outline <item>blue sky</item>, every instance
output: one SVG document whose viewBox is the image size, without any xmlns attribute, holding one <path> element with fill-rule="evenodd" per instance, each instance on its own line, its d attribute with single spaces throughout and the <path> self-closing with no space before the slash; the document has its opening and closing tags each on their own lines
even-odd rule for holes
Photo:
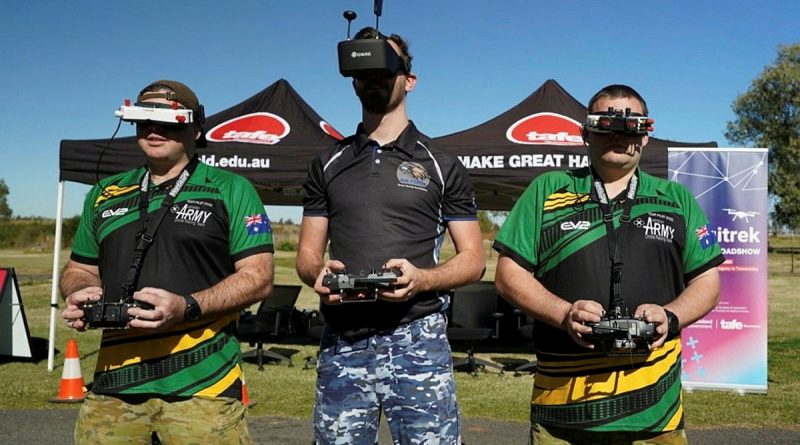
<svg viewBox="0 0 800 445">
<path fill-rule="evenodd" d="M 15 215 L 56 217 L 59 140 L 110 137 L 118 123 L 112 112 L 151 80 L 169 77 L 189 84 L 212 115 L 254 94 L 280 78 L 286 78 L 315 110 L 343 134 L 352 133 L 360 119 L 360 108 L 348 80 L 337 74 L 336 43 L 345 37 L 346 23 L 341 13 L 348 8 L 358 12 L 353 31 L 375 23 L 371 0 L 279 1 L 257 0 L 225 1 L 12 1 L 4 2 L 0 20 L 0 136 L 0 176 L 10 188 L 9 203 Z M 776 57 L 779 45 L 800 42 L 800 2 L 769 0 L 756 2 L 638 1 L 599 2 L 540 0 L 471 1 L 465 0 L 384 0 L 381 31 L 399 33 L 409 40 L 419 83 L 409 98 L 409 114 L 423 132 L 435 137 L 473 127 L 514 106 L 548 79 L 554 79 L 584 104 L 597 89 L 611 83 L 627 83 L 643 94 L 656 121 L 656 137 L 685 141 L 715 141 L 725 147 L 725 123 L 734 118 L 730 105 Z M 77 215 L 89 186 L 65 183 L 64 217 Z M 298 207 L 268 207 L 272 219 L 300 217 Z M 120 136 L 132 135 L 130 126 L 122 126 Z"/>
</svg>

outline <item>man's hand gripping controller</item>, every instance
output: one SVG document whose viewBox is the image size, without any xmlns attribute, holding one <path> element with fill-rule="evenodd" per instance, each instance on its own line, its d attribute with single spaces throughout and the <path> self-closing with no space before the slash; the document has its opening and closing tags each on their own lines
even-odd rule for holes
<svg viewBox="0 0 800 445">
<path fill-rule="evenodd" d="M 628 317 L 627 312 L 623 313 L 618 306 L 614 312 L 595 323 L 587 323 L 586 325 L 592 328 L 592 333 L 582 335 L 585 340 L 595 345 L 597 350 L 613 356 L 647 355 L 649 351 L 649 345 L 657 336 L 655 323 L 649 323 L 643 320 Z"/>
<path fill-rule="evenodd" d="M 377 295 L 380 291 L 393 289 L 398 277 L 402 276 L 402 271 L 398 268 L 374 270 L 367 273 L 349 274 L 345 271 L 327 274 L 323 276 L 322 285 L 330 289 L 332 294 L 340 294 L 342 303 L 357 302 L 371 302 L 377 300 Z"/>
</svg>

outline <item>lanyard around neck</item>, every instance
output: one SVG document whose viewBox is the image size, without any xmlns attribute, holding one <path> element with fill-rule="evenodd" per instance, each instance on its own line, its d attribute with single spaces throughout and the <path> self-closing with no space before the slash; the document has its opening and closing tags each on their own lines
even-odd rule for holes
<svg viewBox="0 0 800 445">
<path fill-rule="evenodd" d="M 182 189 L 194 171 L 199 161 L 197 156 L 194 156 L 179 174 L 176 182 L 164 198 L 159 210 L 160 214 L 156 215 L 156 223 L 151 232 L 147 232 L 148 226 L 148 210 L 150 198 L 150 179 L 151 175 L 149 169 L 145 171 L 140 185 L 139 202 L 139 219 L 143 234 L 148 234 L 152 237 L 165 213 L 163 210 L 171 206 Z"/>
<path fill-rule="evenodd" d="M 157 212 L 150 219 L 148 212 L 150 197 L 150 171 L 146 170 L 140 185 L 139 200 L 139 222 L 141 229 L 137 234 L 137 241 L 127 279 L 123 284 L 123 299 L 129 299 L 135 290 L 145 254 L 154 240 L 155 234 L 164 217 L 193 173 L 199 161 L 195 155 L 180 173 L 176 182 L 164 198 Z"/>
<path fill-rule="evenodd" d="M 611 264 L 610 282 L 611 292 L 610 310 L 622 307 L 624 303 L 621 291 L 622 264 L 621 257 L 624 244 L 630 225 L 630 216 L 638 187 L 638 177 L 635 173 L 631 178 L 624 194 L 625 198 L 623 202 L 623 212 L 620 218 L 620 225 L 619 230 L 615 230 L 614 225 L 613 205 L 608 198 L 604 185 L 596 172 L 592 169 L 594 192 L 594 198 L 598 203 L 603 215 L 603 220 L 606 226 L 609 259 Z"/>
</svg>

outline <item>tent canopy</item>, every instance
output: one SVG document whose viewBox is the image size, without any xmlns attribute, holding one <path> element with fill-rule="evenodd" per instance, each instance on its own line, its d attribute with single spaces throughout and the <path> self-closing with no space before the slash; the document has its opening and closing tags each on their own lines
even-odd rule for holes
<svg viewBox="0 0 800 445">
<path fill-rule="evenodd" d="M 317 153 L 333 144 L 341 135 L 317 114 L 292 87 L 287 80 L 280 79 L 265 89 L 240 103 L 207 118 L 204 127 L 209 147 L 196 150 L 203 162 L 236 172 L 248 178 L 255 186 L 266 205 L 301 205 L 301 192 L 308 164 Z M 60 146 L 60 180 L 94 184 L 98 179 L 143 165 L 146 159 L 138 147 L 135 136 L 114 139 L 109 147 L 110 139 L 90 140 L 62 140 Z"/>
<path fill-rule="evenodd" d="M 587 116 L 586 107 L 563 89 L 556 81 L 550 79 L 516 106 L 488 121 L 472 128 L 434 139 L 439 148 L 458 157 L 467 167 L 475 188 L 478 208 L 484 210 L 509 210 L 533 178 L 546 171 L 566 169 L 587 165 L 587 156 L 580 129 Z M 698 147 L 717 147 L 716 142 L 693 143 L 679 142 L 650 137 L 648 145 L 644 148 L 640 165 L 648 173 L 665 178 L 667 174 L 667 148 L 687 146 Z"/>
<path fill-rule="evenodd" d="M 434 139 L 439 148 L 458 157 L 467 167 L 474 184 L 479 208 L 485 210 L 509 210 L 533 178 L 546 171 L 579 167 L 588 163 L 580 128 L 587 115 L 585 106 L 569 94 L 554 80 L 548 80 L 517 105 L 494 118 L 472 128 Z M 343 137 L 317 114 L 283 78 L 265 89 L 240 103 L 207 118 L 204 128 L 208 139 L 208 147 L 197 151 L 203 161 L 241 174 L 253 183 L 266 205 L 301 205 L 303 184 L 308 163 L 322 150 Z M 60 148 L 60 180 L 94 184 L 101 178 L 143 165 L 145 160 L 133 137 L 115 139 L 109 148 L 109 140 L 62 140 Z M 659 177 L 667 177 L 667 147 L 717 147 L 716 142 L 688 143 L 650 137 L 649 144 L 644 148 L 641 165 L 644 170 Z"/>
</svg>

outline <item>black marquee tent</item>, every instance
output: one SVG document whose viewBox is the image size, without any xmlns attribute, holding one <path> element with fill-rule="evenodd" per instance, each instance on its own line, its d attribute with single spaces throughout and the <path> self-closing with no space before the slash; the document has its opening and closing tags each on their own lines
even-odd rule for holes
<svg viewBox="0 0 800 445">
<path fill-rule="evenodd" d="M 301 205 L 301 186 L 305 178 L 307 165 L 313 157 L 323 149 L 332 145 L 341 136 L 311 108 L 286 80 L 280 79 L 265 89 L 240 103 L 206 118 L 205 128 L 209 147 L 197 150 L 198 154 L 205 163 L 219 166 L 243 175 L 255 185 L 264 203 L 270 205 Z M 60 180 L 94 184 L 101 178 L 143 165 L 146 160 L 136 144 L 135 136 L 115 139 L 108 148 L 109 140 L 62 140 L 60 147 Z"/>
<path fill-rule="evenodd" d="M 586 107 L 568 93 L 554 80 L 547 80 L 544 84 L 517 105 L 489 121 L 469 129 L 434 139 L 437 147 L 460 158 L 467 167 L 475 188 L 478 208 L 482 210 L 510 210 L 516 200 L 534 177 L 546 171 L 578 167 L 586 163 L 586 152 L 579 128 L 587 116 Z M 644 170 L 657 176 L 667 178 L 667 147 L 717 147 L 716 142 L 694 143 L 679 142 L 650 137 L 649 143 L 643 150 L 641 165 Z"/>
<path fill-rule="evenodd" d="M 582 166 L 587 162 L 580 127 L 586 116 L 586 107 L 569 94 L 554 80 L 548 80 L 521 102 L 493 119 L 469 129 L 434 139 L 438 147 L 460 158 L 467 167 L 475 186 L 479 209 L 486 210 L 509 210 L 533 177 L 545 171 Z M 280 79 L 267 88 L 242 102 L 207 118 L 205 126 L 209 147 L 197 150 L 203 161 L 240 173 L 252 181 L 266 205 L 300 205 L 302 184 L 305 178 L 307 163 L 321 150 L 342 137 L 305 102 L 286 80 Z M 136 145 L 135 136 L 116 139 L 107 150 L 109 140 L 62 140 L 60 150 L 60 180 L 94 184 L 100 178 L 143 165 L 144 157 Z M 657 176 L 667 177 L 667 147 L 717 147 L 715 142 L 691 143 L 673 141 L 652 137 L 643 152 L 641 164 L 644 170 Z"/>
</svg>

